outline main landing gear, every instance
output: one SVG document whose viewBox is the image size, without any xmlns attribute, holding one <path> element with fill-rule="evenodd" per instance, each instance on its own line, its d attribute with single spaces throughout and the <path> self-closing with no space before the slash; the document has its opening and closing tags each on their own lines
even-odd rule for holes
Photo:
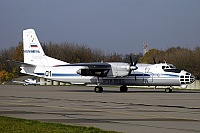
<svg viewBox="0 0 200 133">
<path fill-rule="evenodd" d="M 120 87 L 120 92 L 127 92 L 128 90 L 127 86 L 124 85 Z"/>
<path fill-rule="evenodd" d="M 102 93 L 103 91 L 103 87 L 99 86 L 96 86 L 94 89 L 95 92 L 98 93 Z"/>
<path fill-rule="evenodd" d="M 95 92 L 98 93 L 102 93 L 103 91 L 103 87 L 101 86 L 96 86 L 94 89 Z M 120 92 L 127 92 L 128 90 L 127 86 L 124 85 L 120 87 Z"/>
<path fill-rule="evenodd" d="M 100 86 L 99 77 L 97 77 L 97 85 L 94 89 L 95 92 L 98 93 L 102 93 L 103 91 L 103 87 Z"/>
<path fill-rule="evenodd" d="M 167 93 L 171 93 L 172 91 L 172 87 L 170 85 L 170 87 L 165 89 L 166 94 Z"/>
</svg>

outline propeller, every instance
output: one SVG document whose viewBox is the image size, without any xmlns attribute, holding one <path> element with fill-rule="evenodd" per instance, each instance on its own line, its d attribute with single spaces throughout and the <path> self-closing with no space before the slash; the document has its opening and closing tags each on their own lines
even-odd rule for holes
<svg viewBox="0 0 200 133">
<path fill-rule="evenodd" d="M 138 67 L 136 66 L 138 62 L 138 60 L 135 61 L 133 65 L 133 63 L 131 55 L 130 56 L 130 66 L 129 75 L 130 75 L 132 71 L 136 70 Z M 135 81 L 138 80 L 136 79 L 136 75 L 134 71 Z"/>
</svg>

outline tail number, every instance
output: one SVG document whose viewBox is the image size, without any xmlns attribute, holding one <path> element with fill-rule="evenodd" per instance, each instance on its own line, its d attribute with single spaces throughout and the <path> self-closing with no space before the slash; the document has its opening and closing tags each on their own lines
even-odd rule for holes
<svg viewBox="0 0 200 133">
<path fill-rule="evenodd" d="M 52 72 L 50 71 L 45 71 L 45 77 L 51 77 L 52 76 Z"/>
</svg>

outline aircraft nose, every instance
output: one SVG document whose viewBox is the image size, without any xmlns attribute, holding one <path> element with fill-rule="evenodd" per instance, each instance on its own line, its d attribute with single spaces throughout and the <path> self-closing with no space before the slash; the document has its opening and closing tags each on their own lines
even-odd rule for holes
<svg viewBox="0 0 200 133">
<path fill-rule="evenodd" d="M 180 82 L 182 85 L 189 84 L 193 83 L 195 80 L 195 76 L 192 74 L 188 72 L 182 70 L 180 74 Z"/>
</svg>

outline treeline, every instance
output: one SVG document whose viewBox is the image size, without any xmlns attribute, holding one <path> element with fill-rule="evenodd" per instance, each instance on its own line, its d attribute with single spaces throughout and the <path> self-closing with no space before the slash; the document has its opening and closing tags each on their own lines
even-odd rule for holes
<svg viewBox="0 0 200 133">
<path fill-rule="evenodd" d="M 11 79 L 19 76 L 20 75 L 19 71 L 20 71 L 19 67 L 16 66 L 12 64 L 6 62 L 6 60 L 14 60 L 23 61 L 23 55 L 22 44 L 20 44 L 16 47 L 11 47 L 8 49 L 2 49 L 0 52 L 0 83 L 3 83 L 5 81 L 11 80 Z"/>
<path fill-rule="evenodd" d="M 47 55 L 54 58 L 71 63 L 90 62 L 119 62 L 121 61 L 126 62 L 130 62 L 130 54 L 128 54 L 124 55 L 113 52 L 111 53 L 105 53 L 103 50 L 99 49 L 92 49 L 88 47 L 89 46 L 83 44 L 81 45 L 74 43 L 66 43 L 68 42 L 62 43 L 57 44 L 59 43 L 48 42 L 50 43 L 46 43 L 42 44 L 43 49 L 46 55 Z M 138 58 L 142 56 L 142 54 L 137 54 L 131 53 L 133 60 L 135 60 Z"/>
<path fill-rule="evenodd" d="M 192 73 L 198 78 L 200 77 L 200 48 L 199 46 L 197 47 L 193 50 L 187 49 L 189 48 L 173 47 L 168 49 L 164 51 L 163 50 L 151 49 L 143 56 L 140 52 L 140 54 L 129 53 L 124 55 L 113 52 L 111 53 L 107 53 L 100 49 L 92 49 L 87 46 L 88 45 L 73 43 L 64 42 L 66 43 L 59 43 L 49 42 L 47 43 L 42 43 L 42 46 L 44 51 L 46 55 L 71 63 L 90 62 L 130 62 L 130 55 L 132 56 L 133 60 L 134 61 L 138 60 L 141 63 L 149 63 L 153 64 L 155 58 L 156 63 L 163 62 L 167 61 L 166 62 L 174 65 L 178 68 L 183 69 Z M 23 46 L 21 42 L 20 42 L 18 46 L 9 48 L 10 49 L 2 49 L 0 52 L 0 81 L 3 82 L 19 76 L 21 75 L 20 72 L 19 67 L 13 65 L 13 64 L 8 63 L 4 62 L 9 59 L 14 60 L 22 61 L 23 63 Z"/>
</svg>

